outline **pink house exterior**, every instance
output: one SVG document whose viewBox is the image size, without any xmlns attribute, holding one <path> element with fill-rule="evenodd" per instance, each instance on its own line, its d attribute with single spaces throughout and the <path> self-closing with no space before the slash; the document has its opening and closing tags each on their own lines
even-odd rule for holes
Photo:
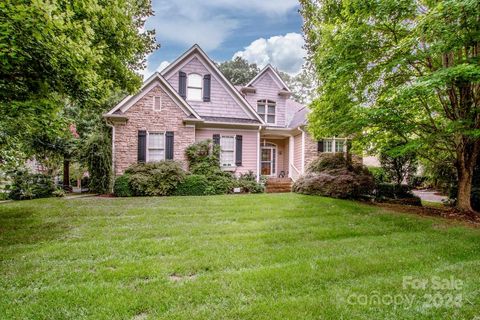
<svg viewBox="0 0 480 320">
<path fill-rule="evenodd" d="M 113 165 L 116 176 L 122 174 L 127 167 L 134 163 L 170 159 L 182 162 L 186 168 L 185 149 L 194 142 L 210 139 L 221 146 L 221 169 L 238 174 L 253 171 L 257 176 L 278 177 L 295 179 L 304 172 L 310 162 L 321 152 L 344 152 L 346 147 L 345 139 L 328 139 L 316 141 L 306 131 L 308 108 L 290 99 L 292 93 L 275 70 L 269 64 L 245 86 L 235 87 L 226 79 L 216 66 L 198 45 L 196 44 L 160 73 L 156 73 L 146 80 L 138 93 L 124 99 L 104 116 L 112 129 Z"/>
</svg>

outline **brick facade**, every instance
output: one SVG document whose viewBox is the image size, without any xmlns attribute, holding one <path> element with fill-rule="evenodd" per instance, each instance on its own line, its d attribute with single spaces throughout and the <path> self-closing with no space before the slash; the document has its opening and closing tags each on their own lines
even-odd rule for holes
<svg viewBox="0 0 480 320">
<path fill-rule="evenodd" d="M 314 140 L 312 136 L 308 132 L 305 132 L 305 148 L 304 153 L 305 151 L 304 160 L 305 162 L 304 167 L 305 171 L 306 171 L 309 165 L 318 155 L 318 144 L 316 140 Z"/>
<path fill-rule="evenodd" d="M 127 167 L 137 162 L 138 138 L 138 130 L 144 130 L 154 132 L 174 131 L 174 160 L 182 162 L 186 168 L 185 150 L 187 146 L 195 142 L 195 128 L 192 126 L 186 126 L 182 121 L 189 116 L 171 99 L 159 84 L 152 89 L 141 99 L 124 113 L 128 117 L 128 121 L 124 124 L 115 124 L 114 160 L 115 172 L 116 176 L 122 174 Z M 160 95 L 162 100 L 162 107 L 160 111 L 153 111 L 153 97 Z"/>
</svg>

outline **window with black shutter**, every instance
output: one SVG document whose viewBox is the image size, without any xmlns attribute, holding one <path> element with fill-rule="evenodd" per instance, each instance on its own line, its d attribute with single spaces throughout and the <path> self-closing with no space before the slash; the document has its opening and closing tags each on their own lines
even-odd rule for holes
<svg viewBox="0 0 480 320">
<path fill-rule="evenodd" d="M 181 71 L 179 73 L 179 83 L 178 92 L 181 97 L 185 99 L 186 97 L 186 79 L 187 81 L 186 73 Z"/>
<path fill-rule="evenodd" d="M 147 142 L 146 135 L 147 137 L 146 131 L 142 130 L 140 131 L 138 131 L 138 151 L 137 160 L 139 163 L 142 162 L 146 162 L 146 140 Z"/>
<path fill-rule="evenodd" d="M 210 100 L 211 82 L 211 75 L 209 74 L 205 75 L 204 74 L 203 83 L 203 101 L 205 102 L 209 102 Z"/>
<path fill-rule="evenodd" d="M 236 135 L 236 139 L 235 158 L 235 165 L 238 166 L 242 166 L 242 135 Z"/>
<path fill-rule="evenodd" d="M 173 160 L 174 156 L 174 132 L 170 131 L 167 131 L 166 134 L 166 148 L 165 159 L 168 160 Z"/>
</svg>

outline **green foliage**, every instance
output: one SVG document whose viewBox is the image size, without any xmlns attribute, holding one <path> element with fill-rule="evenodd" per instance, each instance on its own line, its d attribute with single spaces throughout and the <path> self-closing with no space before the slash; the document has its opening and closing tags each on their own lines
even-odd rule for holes
<svg viewBox="0 0 480 320">
<path fill-rule="evenodd" d="M 256 64 L 251 64 L 246 60 L 240 57 L 235 57 L 233 60 L 221 62 L 218 66 L 220 70 L 223 74 L 232 84 L 237 85 L 245 85 L 257 75 L 260 70 L 259 69 Z"/>
<path fill-rule="evenodd" d="M 55 197 L 63 197 L 67 194 L 66 193 L 63 189 L 59 188 L 57 188 L 57 189 L 53 191 L 52 195 Z"/>
<path fill-rule="evenodd" d="M 380 183 L 376 185 L 374 194 L 376 200 L 382 202 L 386 202 L 398 204 L 411 205 L 421 206 L 421 199 L 413 194 L 410 187 L 407 185 L 400 185 L 393 183 Z"/>
<path fill-rule="evenodd" d="M 367 168 L 361 164 L 350 162 L 341 154 L 322 153 L 317 159 L 313 160 L 307 170 L 307 173 L 299 178 L 293 185 L 293 191 L 299 193 L 306 194 L 319 195 L 337 198 L 351 199 L 362 198 L 370 195 L 374 188 L 374 178 Z"/>
<path fill-rule="evenodd" d="M 56 189 L 52 177 L 47 175 L 41 174 L 37 174 L 31 173 L 24 169 L 20 169 L 11 173 L 11 184 L 7 186 L 8 194 L 8 198 L 15 200 L 26 200 L 30 199 L 50 197 Z"/>
<path fill-rule="evenodd" d="M 86 110 L 96 110 L 116 92 L 132 93 L 141 86 L 141 78 L 134 70 L 142 69 L 145 65 L 145 56 L 155 48 L 154 32 L 143 29 L 146 18 L 153 14 L 150 1 L 118 0 L 107 1 L 93 0 L 52 1 L 44 0 L 30 1 L 4 0 L 0 5 L 0 54 L 0 161 L 12 161 L 12 155 L 28 157 L 30 141 L 42 133 L 52 137 L 61 136 L 72 120 L 66 115 L 66 108 L 75 109 L 75 114 L 82 113 Z"/>
<path fill-rule="evenodd" d="M 448 153 L 455 159 L 462 189 L 466 191 L 471 183 L 469 179 L 480 150 L 480 108 L 478 108 L 480 75 L 479 53 L 480 33 L 480 2 L 468 0 L 417 1 L 413 0 L 357 0 L 351 1 L 301 0 L 304 29 L 309 57 L 320 83 L 319 96 L 310 106 L 313 111 L 309 119 L 310 130 L 318 137 L 333 136 L 353 136 L 356 144 L 378 147 L 387 143 L 393 137 L 405 143 L 404 151 L 414 150 L 421 157 L 435 163 L 443 153 Z M 461 209 L 470 210 L 464 196 L 461 192 Z"/>
<path fill-rule="evenodd" d="M 264 186 L 256 181 L 256 175 L 252 172 L 254 171 L 250 171 L 248 172 L 240 175 L 237 180 L 235 186 L 238 187 L 242 188 L 242 192 L 251 193 L 260 193 L 264 192 Z"/>
<path fill-rule="evenodd" d="M 407 151 L 398 151 L 400 146 L 392 147 L 386 150 L 385 149 L 381 151 L 379 159 L 381 165 L 385 172 L 389 182 L 393 182 L 397 184 L 397 185 L 401 185 L 404 181 L 409 179 L 414 176 L 417 171 L 417 157 L 415 152 Z"/>
<path fill-rule="evenodd" d="M 82 161 L 88 169 L 90 177 L 89 186 L 89 191 L 97 193 L 107 193 L 110 189 L 112 169 L 112 154 L 110 137 L 106 132 L 98 131 L 92 134 L 85 142 L 81 149 L 81 157 Z"/>
<path fill-rule="evenodd" d="M 113 191 L 115 196 L 120 197 L 130 197 L 134 195 L 134 194 L 130 186 L 130 178 L 128 174 L 124 174 L 124 175 L 119 176 L 115 179 Z"/>
<path fill-rule="evenodd" d="M 187 175 L 184 181 L 179 184 L 178 185 L 175 191 L 175 195 L 184 196 L 198 196 L 207 194 L 207 191 L 209 186 L 209 182 L 206 176 L 193 174 L 191 175 Z"/>
<path fill-rule="evenodd" d="M 186 156 L 189 166 L 189 170 L 192 174 L 209 175 L 213 175 L 217 174 L 221 172 L 220 165 L 220 146 L 213 144 L 212 140 L 208 139 L 203 141 L 197 142 L 187 147 L 185 152 Z"/>
<path fill-rule="evenodd" d="M 373 176 L 376 184 L 388 182 L 387 174 L 386 173 L 384 169 L 380 167 L 368 167 L 368 169 Z"/>
<path fill-rule="evenodd" d="M 173 194 L 178 184 L 182 182 L 185 178 L 185 173 L 180 164 L 174 161 L 167 160 L 158 162 L 134 164 L 125 170 L 125 173 L 129 175 L 129 184 L 132 191 L 135 196 L 164 196 Z"/>
</svg>

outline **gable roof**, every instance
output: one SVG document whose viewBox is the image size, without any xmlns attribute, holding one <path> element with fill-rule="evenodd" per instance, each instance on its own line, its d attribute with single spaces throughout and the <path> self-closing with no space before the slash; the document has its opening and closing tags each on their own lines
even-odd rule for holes
<svg viewBox="0 0 480 320">
<path fill-rule="evenodd" d="M 230 94 L 238 103 L 243 110 L 248 114 L 252 116 L 262 124 L 266 124 L 264 122 L 253 108 L 240 93 L 235 87 L 223 74 L 216 65 L 196 43 L 188 50 L 175 60 L 163 70 L 161 72 L 162 76 L 166 77 L 180 65 L 185 60 L 192 55 L 197 54 L 204 63 L 206 68 L 211 70 L 223 83 Z"/>
<path fill-rule="evenodd" d="M 304 107 L 298 110 L 294 115 L 288 126 L 288 127 L 292 128 L 296 128 L 300 126 L 306 125 L 308 120 L 308 115 L 310 111 L 308 108 L 309 107 L 304 106 Z"/>
<path fill-rule="evenodd" d="M 284 89 L 289 92 L 291 92 L 291 91 L 288 86 L 283 80 L 275 69 L 271 64 L 267 64 L 252 80 L 245 85 L 245 87 L 253 86 L 254 83 L 265 73 L 269 71 L 271 71 L 274 75 L 275 76 L 273 80 L 283 89 Z"/>
<path fill-rule="evenodd" d="M 169 95 L 186 114 L 187 116 L 192 115 L 197 119 L 201 119 L 197 112 L 182 98 L 179 95 L 165 78 L 157 72 L 156 72 L 145 81 L 137 94 L 127 96 L 108 112 L 104 116 L 106 117 L 113 116 L 119 113 L 124 113 L 131 107 L 148 93 L 152 89 L 158 84 L 163 85 L 168 96 Z"/>
</svg>

